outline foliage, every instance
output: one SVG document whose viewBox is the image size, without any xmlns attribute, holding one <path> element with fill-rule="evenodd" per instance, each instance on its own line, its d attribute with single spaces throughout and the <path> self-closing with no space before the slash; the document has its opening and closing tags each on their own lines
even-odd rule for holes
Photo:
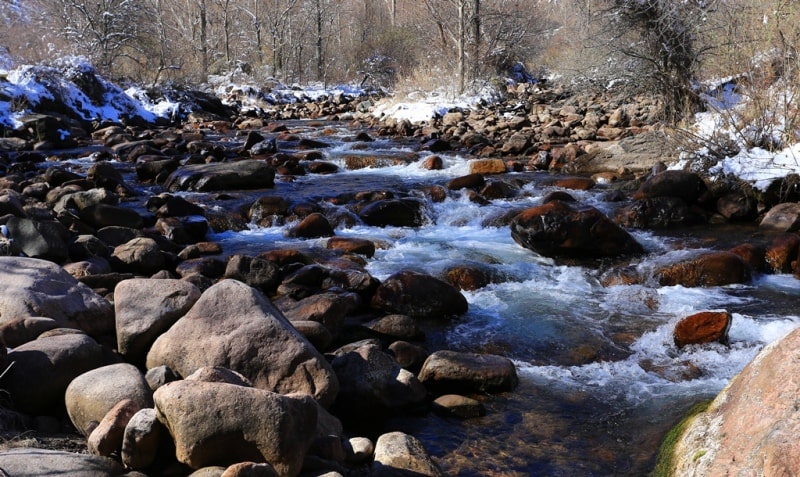
<svg viewBox="0 0 800 477">
<path fill-rule="evenodd" d="M 650 477 L 669 477 L 673 475 L 675 463 L 675 447 L 696 416 L 704 412 L 708 407 L 711 401 L 704 401 L 694 405 L 687 413 L 685 417 L 674 427 L 668 433 L 663 440 L 659 450 L 654 470 L 651 472 Z"/>
</svg>

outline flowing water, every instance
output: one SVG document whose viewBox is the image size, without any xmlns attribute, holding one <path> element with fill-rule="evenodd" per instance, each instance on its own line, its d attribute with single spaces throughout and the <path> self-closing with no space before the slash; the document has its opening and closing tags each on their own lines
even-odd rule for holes
<svg viewBox="0 0 800 477">
<path fill-rule="evenodd" d="M 501 354 L 515 361 L 521 383 L 513 393 L 480 397 L 489 411 L 485 417 L 463 421 L 446 419 L 433 415 L 396 417 L 385 424 L 383 430 L 402 429 L 420 438 L 448 475 L 474 476 L 483 475 L 523 476 L 644 475 L 651 469 L 660 440 L 692 404 L 712 398 L 765 344 L 778 339 L 800 324 L 796 306 L 800 291 L 800 282 L 789 275 L 757 276 L 751 284 L 709 288 L 660 287 L 654 284 L 603 287 L 598 280 L 606 263 L 564 264 L 538 255 L 513 243 L 508 226 L 485 226 L 493 219 L 518 208 L 536 205 L 553 188 L 546 185 L 553 177 L 547 173 L 506 174 L 502 179 L 523 184 L 516 198 L 477 205 L 463 193 L 453 193 L 443 202 L 427 204 L 428 223 L 421 228 L 371 227 L 345 220 L 336 230 L 337 236 L 369 238 L 380 246 L 365 268 L 380 280 L 404 268 L 440 276 L 449 265 L 474 264 L 491 271 L 496 283 L 465 294 L 470 312 L 450 322 L 430 324 L 426 330 L 428 350 L 447 349 Z M 467 157 L 445 154 L 443 171 L 427 171 L 414 162 L 324 175 L 307 175 L 290 182 L 278 181 L 275 188 L 261 193 L 323 202 L 330 216 L 348 216 L 349 212 L 322 200 L 348 192 L 371 190 L 419 191 L 424 185 L 439 184 L 468 172 Z M 632 263 L 643 272 L 709 248 L 726 246 L 725 239 L 746 240 L 752 232 L 743 227 L 736 232 L 709 227 L 677 233 L 632 232 L 649 253 Z M 696 311 L 724 309 L 734 313 L 729 345 L 692 346 L 679 350 L 672 344 L 671 331 L 678 320 Z M 215 234 L 227 253 L 288 247 L 303 248 L 324 245 L 324 241 L 286 238 L 286 225 Z M 355 133 L 343 127 L 331 136 L 331 124 L 324 139 L 335 146 L 324 150 L 325 160 L 343 165 L 346 154 L 393 156 L 411 151 L 404 144 L 382 139 L 368 144 L 344 141 Z M 619 204 L 603 201 L 605 191 L 600 188 L 587 192 L 569 191 L 575 198 L 611 214 Z M 297 123 L 293 125 L 302 135 L 316 135 L 320 129 Z"/>
</svg>

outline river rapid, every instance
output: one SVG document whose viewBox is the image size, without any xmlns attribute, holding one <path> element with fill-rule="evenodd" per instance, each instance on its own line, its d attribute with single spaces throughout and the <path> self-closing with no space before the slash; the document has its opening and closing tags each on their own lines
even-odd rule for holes
<svg viewBox="0 0 800 477">
<path fill-rule="evenodd" d="M 369 227 L 356 220 L 341 220 L 335 231 L 337 236 L 367 238 L 379 245 L 374 257 L 367 259 L 366 269 L 379 280 L 405 268 L 440 276 L 451 265 L 474 265 L 489 271 L 494 283 L 474 291 L 464 291 L 470 312 L 452 321 L 425 323 L 427 351 L 446 349 L 500 354 L 515 361 L 521 384 L 513 393 L 480 396 L 488 411 L 485 417 L 460 421 L 430 414 L 399 416 L 384 423 L 374 431 L 403 430 L 419 438 L 449 476 L 568 476 L 645 475 L 651 470 L 662 437 L 694 403 L 710 399 L 765 346 L 800 325 L 797 307 L 800 283 L 790 275 L 756 276 L 750 284 L 710 288 L 661 287 L 653 283 L 604 287 L 599 281 L 609 262 L 568 263 L 545 258 L 514 243 L 508 226 L 493 226 L 495 219 L 517 209 L 538 205 L 553 188 L 551 173 L 509 173 L 498 178 L 520 185 L 516 197 L 478 205 L 463 191 L 452 191 L 443 202 L 426 201 L 426 224 L 420 228 Z M 467 156 L 443 153 L 444 169 L 430 172 L 419 165 L 426 154 L 409 144 L 381 138 L 369 143 L 349 141 L 357 132 L 340 123 L 322 124 L 297 122 L 289 125 L 293 132 L 327 142 L 332 146 L 321 150 L 324 160 L 341 166 L 337 174 L 299 176 L 291 181 L 278 177 L 274 189 L 232 195 L 245 202 L 262 195 L 319 203 L 329 217 L 354 218 L 350 212 L 326 199 L 342 194 L 371 190 L 405 191 L 423 198 L 419 190 L 469 173 Z M 643 272 L 708 249 L 725 249 L 758 233 L 749 226 L 710 226 L 668 231 L 631 231 L 648 253 L 630 263 Z M 279 248 L 324 248 L 325 241 L 287 238 L 291 223 L 267 227 L 250 226 L 248 230 L 213 234 L 208 238 L 221 243 L 226 254 L 259 252 Z M 723 309 L 733 314 L 729 345 L 690 346 L 680 350 L 672 343 L 672 330 L 679 319 L 695 312 Z M 420 159 L 381 167 L 346 170 L 345 157 L 356 155 L 384 157 L 406 157 L 411 153 Z M 610 214 L 623 203 L 605 201 L 608 190 L 600 186 L 588 191 L 566 191 L 578 200 Z M 211 203 L 208 196 L 185 193 L 191 199 Z M 279 148 L 291 150 L 292 145 L 278 143 Z"/>
</svg>

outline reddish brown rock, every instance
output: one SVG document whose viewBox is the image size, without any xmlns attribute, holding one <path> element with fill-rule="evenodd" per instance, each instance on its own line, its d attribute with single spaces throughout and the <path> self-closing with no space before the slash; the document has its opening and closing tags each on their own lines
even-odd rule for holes
<svg viewBox="0 0 800 477">
<path fill-rule="evenodd" d="M 731 249 L 730 252 L 740 256 L 751 268 L 754 272 L 762 272 L 767 269 L 766 256 L 766 251 L 763 247 L 751 244 L 742 244 Z"/>
<path fill-rule="evenodd" d="M 731 325 L 732 317 L 730 313 L 724 311 L 718 312 L 707 311 L 694 314 L 683 319 L 676 325 L 673 334 L 675 345 L 680 348 L 688 345 L 697 344 L 703 344 L 717 342 L 724 344 L 728 343 L 728 332 Z"/>
<path fill-rule="evenodd" d="M 449 283 L 457 288 L 470 291 L 482 288 L 491 283 L 491 274 L 488 270 L 474 266 L 463 265 L 448 268 L 445 272 L 445 280 Z"/>
<path fill-rule="evenodd" d="M 583 191 L 592 189 L 595 185 L 595 181 L 589 178 L 582 178 L 577 177 L 573 178 L 568 178 L 557 180 L 552 183 L 553 186 L 568 189 L 575 190 L 579 190 Z"/>
<path fill-rule="evenodd" d="M 459 190 L 464 188 L 471 189 L 477 189 L 483 186 L 485 182 L 484 175 L 477 173 L 474 173 L 459 177 L 450 180 L 446 185 L 447 189 L 452 190 Z"/>
<path fill-rule="evenodd" d="M 793 269 L 793 261 L 797 260 L 798 252 L 800 249 L 800 236 L 792 233 L 788 233 L 775 236 L 767 248 L 765 254 L 765 259 L 768 270 L 774 273 L 790 273 Z"/>
<path fill-rule="evenodd" d="M 326 246 L 328 249 L 339 250 L 349 253 L 354 253 L 364 255 L 371 258 L 375 252 L 375 244 L 371 240 L 348 237 L 333 237 L 327 241 Z"/>
<path fill-rule="evenodd" d="M 505 162 L 501 159 L 480 159 L 476 160 L 469 161 L 469 170 L 470 174 L 479 174 L 483 175 L 500 174 L 505 173 L 507 170 Z"/>
<path fill-rule="evenodd" d="M 527 209 L 513 218 L 510 225 L 512 238 L 520 245 L 544 256 L 555 257 L 594 258 L 639 254 L 643 252 L 642 246 L 627 232 L 615 224 L 600 211 L 592 207 L 578 207 L 561 201 L 555 200 L 540 206 Z"/>
<path fill-rule="evenodd" d="M 695 258 L 664 267 L 658 270 L 655 275 L 661 286 L 667 286 L 682 285 L 686 287 L 696 287 L 721 286 L 736 283 L 747 283 L 751 278 L 751 270 L 741 257 L 730 252 L 711 252 Z"/>
<path fill-rule="evenodd" d="M 681 199 L 690 205 L 696 203 L 701 196 L 707 192 L 707 187 L 701 178 L 695 173 L 677 170 L 668 170 L 649 177 L 640 187 L 634 197 L 637 200 L 648 199 L 658 197 L 676 197 Z"/>
<path fill-rule="evenodd" d="M 461 293 L 451 285 L 434 277 L 411 271 L 402 271 L 387 278 L 377 289 L 372 300 L 372 306 L 390 313 L 405 314 L 415 318 L 429 318 L 434 319 L 466 313 L 468 306 L 467 301 Z"/>
<path fill-rule="evenodd" d="M 138 412 L 142 407 L 133 400 L 125 399 L 118 403 L 108 411 L 99 424 L 90 434 L 87 441 L 87 448 L 91 454 L 102 456 L 109 456 L 113 453 L 121 451 L 125 429 L 132 416 Z"/>
<path fill-rule="evenodd" d="M 420 165 L 423 169 L 432 170 L 441 170 L 443 167 L 443 161 L 441 157 L 437 155 L 432 155 L 427 157 L 422 161 Z"/>
<path fill-rule="evenodd" d="M 310 238 L 329 237 L 335 234 L 333 228 L 327 218 L 323 215 L 319 213 L 312 213 L 303 219 L 303 220 L 290 230 L 289 235 L 294 237 L 303 238 Z"/>
</svg>

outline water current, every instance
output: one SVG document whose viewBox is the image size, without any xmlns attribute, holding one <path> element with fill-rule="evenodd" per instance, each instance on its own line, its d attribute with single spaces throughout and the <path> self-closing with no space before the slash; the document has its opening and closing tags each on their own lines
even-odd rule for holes
<svg viewBox="0 0 800 477">
<path fill-rule="evenodd" d="M 653 284 L 603 287 L 600 283 L 603 263 L 563 264 L 522 248 L 513 241 L 508 227 L 485 225 L 508 211 L 539 204 L 554 188 L 547 185 L 554 177 L 548 173 L 509 173 L 499 179 L 522 184 L 516 197 L 478 206 L 463 192 L 452 192 L 444 202 L 427 202 L 427 223 L 420 228 L 374 227 L 347 221 L 337 227 L 337 236 L 367 238 L 379 244 L 375 256 L 367 260 L 366 269 L 379 280 L 405 268 L 440 276 L 451 265 L 473 264 L 490 271 L 496 282 L 478 290 L 465 293 L 470 312 L 450 322 L 427 324 L 427 348 L 497 353 L 515 361 L 521 383 L 513 393 L 480 396 L 488 411 L 485 417 L 461 421 L 428 414 L 397 417 L 384 424 L 384 430 L 402 430 L 419 437 L 448 475 L 471 476 L 578 476 L 646 475 L 652 467 L 660 440 L 692 404 L 712 398 L 766 344 L 781 337 L 800 324 L 797 306 L 800 282 L 789 275 L 756 276 L 750 284 L 708 288 L 663 287 Z M 357 132 L 329 123 L 324 137 L 318 127 L 296 123 L 293 130 L 334 145 L 323 150 L 324 160 L 341 165 L 339 174 L 301 176 L 292 181 L 278 180 L 274 189 L 256 193 L 325 203 L 327 215 L 348 214 L 323 199 L 344 193 L 371 190 L 418 191 L 426 185 L 439 184 L 468 173 L 468 157 L 444 153 L 444 169 L 437 171 L 424 170 L 417 161 L 376 168 L 345 170 L 345 157 L 353 154 L 389 158 L 415 153 L 420 160 L 427 155 L 406 144 L 380 138 L 370 144 L 345 141 Z M 704 250 L 729 246 L 726 240 L 746 240 L 756 232 L 743 226 L 734 230 L 706 226 L 700 229 L 661 232 L 631 231 L 648 252 L 632 264 L 642 272 Z M 690 346 L 680 350 L 673 345 L 671 332 L 678 320 L 696 311 L 724 309 L 734 314 L 729 345 Z M 285 248 L 324 247 L 324 241 L 287 238 L 285 225 L 214 234 L 227 253 Z M 603 201 L 607 191 L 600 187 L 586 192 L 567 191 L 577 199 L 612 214 L 619 203 Z"/>
</svg>

